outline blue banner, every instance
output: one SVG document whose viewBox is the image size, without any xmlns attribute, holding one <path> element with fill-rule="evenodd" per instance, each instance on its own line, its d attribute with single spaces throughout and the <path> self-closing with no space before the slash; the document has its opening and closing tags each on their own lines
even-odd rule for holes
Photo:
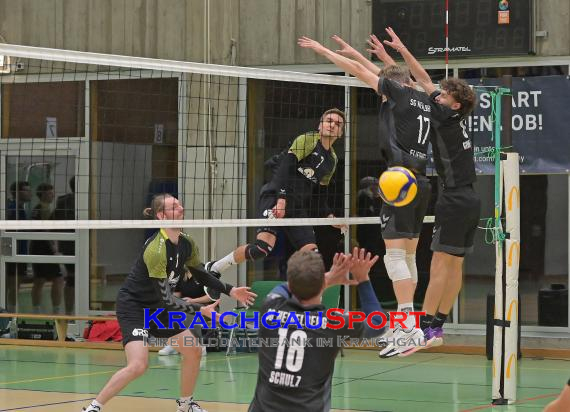
<svg viewBox="0 0 570 412">
<path fill-rule="evenodd" d="M 513 78 L 512 119 L 513 150 L 520 154 L 521 173 L 568 173 L 570 169 L 570 82 L 569 76 L 544 76 L 540 77 Z M 492 140 L 491 105 L 490 89 L 476 87 L 478 100 L 477 106 L 467 122 L 474 145 L 477 173 L 482 174 L 494 174 L 494 160 L 490 151 L 495 146 Z M 476 86 L 494 86 L 500 83 L 499 79 L 474 80 L 469 82 Z"/>
</svg>

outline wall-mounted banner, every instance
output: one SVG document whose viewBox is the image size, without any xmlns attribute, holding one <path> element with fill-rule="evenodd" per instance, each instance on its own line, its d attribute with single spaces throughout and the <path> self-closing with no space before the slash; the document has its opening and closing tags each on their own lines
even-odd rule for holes
<svg viewBox="0 0 570 412">
<path fill-rule="evenodd" d="M 513 149 L 520 154 L 521 173 L 568 173 L 570 169 L 570 79 L 566 76 L 543 76 L 539 77 L 513 77 L 512 116 Z M 466 122 L 473 140 L 476 160 L 477 174 L 494 174 L 494 160 L 490 151 L 495 146 L 492 140 L 491 105 L 490 89 L 477 88 L 478 103 L 474 112 Z M 491 86 L 500 84 L 500 79 L 479 80 L 475 79 L 469 82 L 474 85 Z"/>
</svg>

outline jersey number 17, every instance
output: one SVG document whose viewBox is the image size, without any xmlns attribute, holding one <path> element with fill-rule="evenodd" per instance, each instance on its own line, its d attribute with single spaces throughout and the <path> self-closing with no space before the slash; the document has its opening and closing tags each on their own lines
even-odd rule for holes
<svg viewBox="0 0 570 412">
<path fill-rule="evenodd" d="M 430 129 L 430 123 L 431 125 L 429 118 L 425 117 L 419 114 L 417 118 L 419 121 L 418 144 L 424 145 L 426 142 Z M 427 125 L 425 132 L 426 133 L 423 133 L 424 123 L 428 124 Z"/>
</svg>

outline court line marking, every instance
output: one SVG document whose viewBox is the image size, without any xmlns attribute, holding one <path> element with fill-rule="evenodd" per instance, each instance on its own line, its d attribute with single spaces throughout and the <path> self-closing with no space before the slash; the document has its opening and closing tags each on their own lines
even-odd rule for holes
<svg viewBox="0 0 570 412">
<path fill-rule="evenodd" d="M 332 385 L 333 386 L 337 386 L 342 385 L 346 383 L 350 383 L 355 381 L 362 380 L 373 377 L 374 376 L 398 370 L 410 367 L 418 364 L 425 363 L 432 360 L 437 360 L 435 359 L 431 359 L 427 360 L 423 361 L 425 362 L 410 363 L 394 368 L 379 372 L 371 374 L 366 376 L 348 379 L 346 382 L 343 382 Z"/>
<path fill-rule="evenodd" d="M 115 366 L 120 368 L 124 367 L 124 363 L 115 365 L 101 365 L 99 364 L 63 362 L 45 362 L 33 360 L 1 359 L 0 360 L 1 361 L 36 363 L 46 363 L 65 364 L 85 366 L 111 367 Z M 566 371 L 568 367 L 554 368 L 535 367 L 520 365 L 521 369 L 528 370 L 553 371 Z M 231 358 L 226 357 L 218 359 L 212 359 L 208 362 L 217 362 L 223 359 L 231 360 L 235 360 L 243 358 L 248 358 L 253 356 L 257 356 L 257 353 L 244 353 L 246 354 L 231 357 Z M 482 369 L 490 367 L 490 365 L 474 365 L 462 363 L 449 362 L 453 363 L 451 366 Z M 465 355 L 459 354 L 444 354 L 443 358 L 440 354 L 430 360 L 450 360 L 448 356 L 482 356 L 469 354 Z M 358 359 L 350 359 L 346 361 L 357 363 L 370 363 L 370 360 Z M 385 363 L 398 361 L 398 363 L 402 362 L 402 359 L 392 360 L 390 358 L 379 360 Z M 537 361 L 557 361 L 570 362 L 569 360 L 565 359 L 556 360 L 550 359 L 537 359 Z M 418 362 L 414 362 L 410 360 L 409 364 L 418 364 Z M 444 362 L 443 364 L 437 366 L 445 366 L 449 364 Z M 527 360 L 536 360 L 532 358 L 527 358 Z M 169 365 L 173 367 L 177 365 Z M 425 353 L 424 356 L 429 354 Z"/>
<path fill-rule="evenodd" d="M 33 382 L 72 378 L 76 377 L 91 376 L 107 374 L 114 373 L 119 369 L 115 369 L 111 371 L 104 371 L 84 373 L 79 374 L 67 375 L 52 377 L 37 378 L 7 382 L 0 382 L 0 385 L 7 385 L 23 383 L 29 383 Z M 148 369 L 168 369 L 169 365 L 153 365 L 148 367 Z M 225 357 L 219 359 L 213 359 L 208 362 L 212 362 L 211 363 L 215 362 L 226 361 Z M 249 356 L 241 356 L 238 358 L 245 358 Z M 126 365 L 118 367 L 120 369 Z M 206 370 L 200 370 L 203 371 L 208 371 Z"/>
<path fill-rule="evenodd" d="M 526 403 L 531 401 L 536 400 L 547 398 L 552 398 L 557 397 L 559 393 L 556 393 L 552 394 L 540 395 L 520 400 L 521 401 L 516 401 L 511 404 L 507 405 L 503 405 L 506 406 L 514 406 Z M 480 410 L 493 408 L 500 407 L 499 405 L 488 404 L 472 408 L 463 410 L 460 412 L 470 412 Z"/>
<path fill-rule="evenodd" d="M 398 380 L 390 378 L 385 379 L 381 379 L 361 378 L 361 380 L 365 380 L 377 382 L 384 382 L 407 383 L 429 384 L 446 385 L 469 386 L 491 387 L 493 384 L 470 383 L 454 382 L 428 381 L 420 380 L 416 381 L 406 380 Z M 529 390 L 533 389 L 538 390 L 542 390 L 557 389 L 557 387 L 547 387 L 525 386 L 519 385 L 516 389 L 522 389 Z"/>
<path fill-rule="evenodd" d="M 93 396 L 86 399 L 81 399 L 49 403 L 44 404 L 32 405 L 21 407 L 6 409 L 1 409 L 0 412 L 5 412 L 18 410 L 25 409 L 30 409 L 39 407 L 79 402 L 84 402 L 92 400 Z M 250 402 L 224 402 L 216 400 L 209 400 L 201 399 L 198 401 L 209 403 L 217 403 L 223 405 L 248 405 Z M 116 397 L 130 397 L 146 399 L 156 399 L 168 401 L 174 398 L 161 398 L 140 396 L 126 395 L 120 395 Z M 332 409 L 336 411 L 357 412 L 370 412 L 370 409 L 343 409 L 336 408 Z M 62 393 L 75 394 L 74 392 L 53 392 L 56 393 Z M 385 411 L 378 411 L 381 412 L 393 412 L 387 410 Z M 34 392 L 37 390 L 28 390 Z M 7 390 L 14 390 L 12 389 L 4 389 Z"/>
<path fill-rule="evenodd" d="M 442 357 L 427 359 L 423 362 L 410 362 L 395 368 L 389 369 L 372 374 L 357 378 L 333 377 L 333 379 L 337 379 L 342 381 L 333 384 L 332 386 L 339 386 L 345 384 L 354 382 L 358 380 L 383 381 L 382 379 L 373 379 L 374 376 L 396 371 L 412 366 L 437 360 Z M 111 371 L 103 371 L 53 377 L 38 378 L 15 381 L 7 382 L 0 382 L 0 385 L 7 385 L 45 381 L 71 378 L 76 377 L 93 376 L 107 374 L 116 372 L 116 369 Z M 229 359 L 225 357 L 217 359 L 213 359 L 207 360 L 211 363 L 216 362 L 236 360 L 242 358 L 251 358 L 253 354 L 245 354 L 237 357 Z M 168 367 L 174 365 L 151 365 L 148 369 L 157 369 L 172 370 Z M 200 372 L 221 373 L 227 373 L 227 371 L 222 371 L 203 369 Z M 233 371 L 233 373 L 251 375 L 258 372 L 238 371 Z M 428 384 L 447 384 L 443 382 L 418 381 Z M 461 385 L 478 386 L 491 386 L 474 383 L 470 384 L 465 383 Z M 522 389 L 555 389 L 549 388 L 526 387 Z M 357 360 L 347 360 L 347 362 L 352 362 Z"/>
<path fill-rule="evenodd" d="M 0 412 L 16 411 L 17 410 L 36 408 L 45 406 L 49 406 L 63 404 L 67 404 L 77 402 L 84 402 L 92 400 L 94 398 L 90 397 L 92 398 L 85 399 L 81 399 L 66 401 L 57 402 L 33 405 L 20 407 L 7 409 L 1 409 Z"/>
<path fill-rule="evenodd" d="M 340 382 L 332 386 L 336 386 L 360 380 L 373 380 L 371 377 L 406 368 L 413 365 L 417 365 L 434 361 L 444 358 L 444 356 L 434 357 L 421 362 L 410 362 L 395 368 L 390 369 L 370 375 L 358 378 L 348 379 L 344 382 Z M 87 373 L 54 377 L 40 378 L 9 382 L 0 383 L 0 384 L 5 385 L 20 383 L 27 383 L 39 381 L 43 381 L 61 379 L 66 379 L 72 377 L 91 376 L 112 373 L 116 372 L 116 369 L 112 371 L 104 371 Z M 249 358 L 253 356 L 257 356 L 257 354 L 253 353 L 251 354 L 246 354 L 230 358 L 224 357 L 217 359 L 213 359 L 209 360 L 210 363 L 223 361 L 227 362 L 244 358 Z M 553 394 L 551 395 L 542 395 L 515 402 L 513 405 L 519 404 L 531 401 L 533 400 L 557 396 L 557 394 Z M 491 408 L 495 406 L 491 404 L 489 405 L 484 405 L 471 409 L 465 410 L 461 412 L 466 412 Z M 151 369 L 167 369 L 168 365 L 153 365 L 148 367 Z M 524 368 L 527 369 L 538 369 L 545 370 L 544 368 Z M 359 361 L 355 359 L 347 360 L 349 362 Z M 7 411 L 19 409 L 23 409 L 25 408 L 8 409 Z M 212 372 L 226 372 L 224 371 L 209 371 Z M 46 405 L 37 405 L 41 407 Z M 360 362 L 364 362 L 364 360 L 360 360 Z M 344 378 L 336 378 L 340 380 Z M 8 390 L 10 388 L 3 388 Z M 423 383 L 430 383 L 428 382 L 422 382 Z M 478 366 L 472 365 L 474 367 Z M 235 371 L 238 373 L 243 373 Z"/>
<path fill-rule="evenodd" d="M 552 397 L 556 397 L 558 393 L 541 395 L 524 399 L 511 404 L 514 405 L 521 404 L 535 400 Z M 462 410 L 461 412 L 468 412 L 496 407 L 495 405 L 489 404 L 487 405 L 483 405 L 474 408 Z M 2 410 L 0 412 L 8 411 L 12 411 L 20 409 L 28 409 L 43 406 L 53 405 L 51 404 L 40 404 L 31 406 L 14 408 Z M 349 398 L 383 401 L 397 401 L 400 399 L 386 398 L 378 398 L 352 397 Z M 142 398 L 162 399 L 166 400 L 172 398 L 165 398 L 153 396 L 120 395 L 120 396 Z M 64 402 L 52 403 L 55 404 L 59 404 L 91 400 L 93 397 L 89 398 Z M 414 400 L 410 399 L 409 401 L 415 403 L 430 402 L 434 403 L 433 399 L 419 400 Z M 435 401 L 436 403 L 440 404 L 451 405 L 452 403 L 445 401 Z M 219 400 L 211 400 L 201 399 L 201 401 L 208 402 L 220 402 Z M 21 389 L 3 388 L 3 390 L 30 390 L 28 389 Z M 356 378 L 351 380 L 353 381 L 362 380 L 367 378 Z M 231 402 L 230 404 L 243 404 L 240 402 Z M 66 392 L 70 394 L 81 394 L 76 392 Z M 58 391 L 54 392 L 48 391 L 54 393 L 67 393 Z M 40 390 L 32 390 L 34 391 L 43 392 Z M 333 396 L 333 398 L 337 398 L 340 396 Z M 464 403 L 463 401 L 458 404 Z M 227 402 L 221 402 L 225 404 Z"/>
</svg>

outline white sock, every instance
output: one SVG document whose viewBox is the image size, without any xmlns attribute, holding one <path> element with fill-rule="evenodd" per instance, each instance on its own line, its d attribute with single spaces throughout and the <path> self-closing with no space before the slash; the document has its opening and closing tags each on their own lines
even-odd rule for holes
<svg viewBox="0 0 570 412">
<path fill-rule="evenodd" d="M 212 265 L 211 270 L 220 273 L 222 273 L 230 267 L 237 264 L 237 263 L 234 258 L 234 252 L 232 251 L 231 253 L 224 257 L 218 260 Z"/>
<path fill-rule="evenodd" d="M 402 312 L 406 312 L 413 311 L 413 302 L 409 302 L 409 303 L 398 304 L 398 306 L 397 311 Z"/>
<path fill-rule="evenodd" d="M 409 303 L 398 304 L 398 309 L 396 309 L 400 312 L 410 312 L 414 310 L 413 306 L 413 302 L 409 302 Z M 415 319 L 414 317 L 409 315 L 407 319 L 404 322 L 405 327 L 405 331 L 408 331 L 414 328 L 415 324 Z"/>
<path fill-rule="evenodd" d="M 94 399 L 95 400 L 92 400 L 89 406 L 91 406 L 95 408 L 99 408 L 99 410 L 102 410 L 103 406 L 104 405 L 100 403 Z"/>
<path fill-rule="evenodd" d="M 193 399 L 193 395 L 185 397 L 180 397 L 178 400 L 179 403 L 182 404 L 189 404 Z"/>
</svg>

